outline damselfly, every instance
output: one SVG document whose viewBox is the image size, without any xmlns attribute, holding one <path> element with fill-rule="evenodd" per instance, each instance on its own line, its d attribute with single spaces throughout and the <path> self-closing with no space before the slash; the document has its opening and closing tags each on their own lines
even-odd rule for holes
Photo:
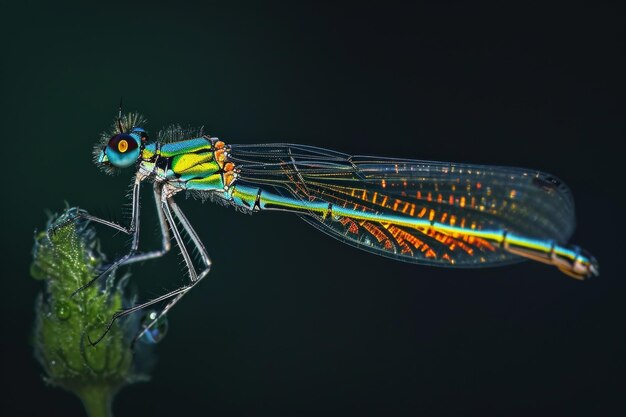
<svg viewBox="0 0 626 417">
<path fill-rule="evenodd" d="M 311 146 L 292 144 L 234 145 L 205 134 L 200 130 L 185 130 L 175 126 L 162 130 L 155 141 L 149 140 L 142 117 L 137 114 L 120 115 L 110 131 L 102 134 L 102 140 L 94 149 L 95 162 L 109 172 L 119 168 L 135 167 L 135 174 L 132 192 L 132 216 L 129 228 L 79 211 L 78 216 L 103 224 L 133 236 L 129 253 L 113 263 L 101 276 L 120 266 L 162 256 L 170 250 L 170 233 L 180 248 L 189 273 L 189 284 L 121 312 L 112 317 L 109 328 L 117 318 L 163 301 L 164 306 L 142 333 L 146 332 L 210 271 L 211 263 L 208 252 L 194 229 L 173 198 L 178 192 L 185 191 L 248 213 L 263 211 L 279 211 L 295 213 L 308 223 L 335 238 L 363 250 L 402 261 L 435 266 L 459 268 L 489 267 L 530 259 L 553 265 L 572 278 L 583 279 L 599 274 L 596 259 L 578 247 L 566 244 L 575 227 L 573 200 L 567 187 L 555 177 L 535 170 L 505 167 L 349 155 Z M 147 181 L 152 182 L 162 238 L 162 248 L 150 252 L 139 252 L 140 186 Z M 184 231 L 201 256 L 202 268 L 196 270 L 182 237 Z"/>
</svg>

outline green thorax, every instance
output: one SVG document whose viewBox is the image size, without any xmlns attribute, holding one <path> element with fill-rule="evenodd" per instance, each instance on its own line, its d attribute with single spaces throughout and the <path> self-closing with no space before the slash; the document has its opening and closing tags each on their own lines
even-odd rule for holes
<svg viewBox="0 0 626 417">
<path fill-rule="evenodd" d="M 230 184 L 232 180 L 227 171 L 231 171 L 231 167 L 226 160 L 225 144 L 217 139 L 204 136 L 196 138 L 164 144 L 157 142 L 146 145 L 141 154 L 140 170 L 142 174 L 151 176 L 157 181 L 167 182 L 181 189 L 197 190 L 201 191 L 224 190 L 226 185 Z"/>
</svg>

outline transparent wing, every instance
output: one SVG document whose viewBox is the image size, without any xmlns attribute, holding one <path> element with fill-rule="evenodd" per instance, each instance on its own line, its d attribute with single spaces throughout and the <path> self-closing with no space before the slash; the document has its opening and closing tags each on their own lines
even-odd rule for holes
<svg viewBox="0 0 626 417">
<path fill-rule="evenodd" d="M 264 144 L 260 145 L 231 145 L 228 157 L 235 165 L 241 182 L 274 187 L 278 193 L 305 201 L 319 201 L 361 212 L 386 213 L 427 220 L 468 229 L 509 231 L 526 237 L 566 242 L 572 233 L 575 225 L 573 202 L 568 188 L 556 178 L 543 172 L 517 168 L 349 155 L 310 146 L 286 144 Z M 409 227 L 391 223 L 357 220 L 348 216 L 327 218 L 312 214 L 301 217 L 307 222 L 336 238 L 365 250 L 409 262 L 468 267 L 507 263 L 522 259 L 485 240 L 460 233 L 448 234 L 432 228 Z"/>
</svg>

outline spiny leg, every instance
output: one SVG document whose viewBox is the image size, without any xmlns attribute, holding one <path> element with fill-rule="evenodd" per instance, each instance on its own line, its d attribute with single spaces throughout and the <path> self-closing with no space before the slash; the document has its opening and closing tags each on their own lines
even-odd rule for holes
<svg viewBox="0 0 626 417">
<path fill-rule="evenodd" d="M 194 267 L 190 263 L 190 277 L 192 270 L 196 277 L 189 286 L 183 287 L 183 291 L 175 295 L 173 299 L 169 301 L 163 309 L 135 338 L 133 343 L 140 338 L 172 308 L 183 296 L 203 279 L 211 271 L 211 261 L 208 252 L 194 229 L 182 211 L 172 198 L 169 198 L 168 204 L 183 227 L 188 235 L 190 236 L 200 255 L 205 268 L 197 275 Z M 168 219 L 174 224 L 174 220 L 167 210 L 165 215 L 169 214 Z M 179 245 L 182 249 L 182 239 L 177 241 Z"/>
<path fill-rule="evenodd" d="M 197 275 L 183 241 L 177 226 L 174 220 L 168 205 L 167 190 L 161 190 L 159 201 L 159 209 L 165 216 L 166 228 L 169 226 L 180 249 L 189 271 L 191 284 L 177 289 L 145 302 L 117 312 L 112 316 L 103 334 L 93 342 L 88 335 L 89 342 L 93 346 L 97 345 L 105 336 L 110 330 L 115 321 L 120 318 L 126 316 L 142 309 L 166 300 L 172 297 L 176 297 L 185 292 L 191 287 L 196 280 Z M 153 324 L 151 323 L 139 335 L 143 335 L 144 331 L 148 329 Z M 133 341 L 133 343 L 141 336 L 138 336 Z"/>
<path fill-rule="evenodd" d="M 171 247 L 170 242 L 169 230 L 165 222 L 160 202 L 161 198 L 161 186 L 157 183 L 154 184 L 153 190 L 162 238 L 162 245 L 161 249 L 144 253 L 137 253 L 139 242 L 140 225 L 139 192 L 139 186 L 142 178 L 138 177 L 135 184 L 133 195 L 133 211 L 131 225 L 133 236 L 131 247 L 128 253 L 106 267 L 106 269 L 93 278 L 88 282 L 73 292 L 72 296 L 90 286 L 100 278 L 108 274 L 120 266 L 132 263 L 160 257 L 169 251 Z"/>
<path fill-rule="evenodd" d="M 141 182 L 144 177 L 137 174 L 133 186 L 131 223 L 128 229 L 113 222 L 90 215 L 84 212 L 78 212 L 73 216 L 55 227 L 54 230 L 61 227 L 69 222 L 74 221 L 80 218 L 96 222 L 110 227 L 127 234 L 133 234 L 131 248 L 129 255 L 133 254 L 137 249 L 139 241 L 139 198 Z M 100 278 L 106 275 L 119 265 L 119 260 L 112 264 L 99 274 L 77 289 L 70 295 L 72 297 L 95 283 Z M 120 259 L 124 260 L 125 256 Z"/>
<path fill-rule="evenodd" d="M 179 220 L 186 232 L 191 238 L 195 246 L 199 252 L 203 263 L 204 263 L 205 267 L 210 269 L 211 265 L 211 261 L 207 250 L 189 221 L 184 214 L 180 208 L 173 199 L 169 199 L 169 204 L 174 213 Z"/>
<path fill-rule="evenodd" d="M 161 204 L 161 198 L 162 186 L 158 183 L 154 183 L 153 190 L 153 196 L 155 201 L 162 241 L 161 244 L 161 249 L 151 251 L 142 253 L 129 253 L 129 256 L 124 257 L 117 261 L 115 267 L 161 257 L 167 253 L 168 253 L 171 248 L 169 228 L 166 222 Z M 122 261 L 125 257 L 126 259 Z"/>
<path fill-rule="evenodd" d="M 79 219 L 89 220 L 104 225 L 129 235 L 133 235 L 134 241 L 135 239 L 134 235 L 138 229 L 139 205 L 139 196 L 141 181 L 145 178 L 138 174 L 135 178 L 133 186 L 132 197 L 132 210 L 130 226 L 127 228 L 114 222 L 91 215 L 83 211 L 77 211 L 63 221 L 55 225 L 51 229 L 52 233 L 70 223 Z"/>
<path fill-rule="evenodd" d="M 139 242 L 139 216 L 136 220 L 136 229 L 131 248 L 128 253 L 111 264 L 102 272 L 85 285 L 74 292 L 77 293 L 90 285 L 101 277 L 106 275 L 110 272 L 121 266 L 137 262 L 143 261 L 160 257 L 166 254 L 171 249 L 169 230 L 165 221 L 163 211 L 160 204 L 161 198 L 161 185 L 154 182 L 153 191 L 153 195 L 156 203 L 156 207 L 162 239 L 162 245 L 161 249 L 143 253 L 137 253 Z M 136 212 L 139 213 L 139 207 Z"/>
<path fill-rule="evenodd" d="M 104 332 L 94 342 L 87 334 L 88 341 L 92 346 L 96 346 L 106 335 L 110 330 L 117 319 L 125 316 L 155 304 L 163 301 L 187 291 L 193 284 L 192 285 L 179 288 L 149 301 L 114 313 L 107 326 Z M 139 338 L 149 327 L 146 327 L 135 340 Z"/>
<path fill-rule="evenodd" d="M 88 337 L 90 344 L 95 345 L 101 341 L 111 328 L 114 323 L 117 319 L 160 302 L 172 298 L 155 319 L 154 319 L 133 339 L 133 344 L 176 304 L 184 295 L 209 273 L 211 264 L 208 253 L 202 244 L 197 234 L 181 211 L 171 197 L 167 197 L 167 189 L 161 194 L 161 207 L 168 225 L 172 229 L 172 233 L 180 249 L 189 271 L 191 283 L 175 290 L 143 303 L 115 313 L 109 322 L 105 331 L 95 342 Z M 202 261 L 206 267 L 199 274 L 196 272 L 177 225 L 174 218 L 175 214 L 187 233 L 189 233 L 194 243 L 201 254 Z"/>
</svg>

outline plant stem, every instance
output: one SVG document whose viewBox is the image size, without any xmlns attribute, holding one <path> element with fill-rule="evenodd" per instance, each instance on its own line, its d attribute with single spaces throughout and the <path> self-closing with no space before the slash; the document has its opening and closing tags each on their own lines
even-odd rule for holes
<svg viewBox="0 0 626 417">
<path fill-rule="evenodd" d="M 79 395 L 89 417 L 112 417 L 112 399 L 114 395 L 109 386 L 95 385 L 89 385 L 91 386 L 86 386 L 80 390 Z"/>
</svg>

